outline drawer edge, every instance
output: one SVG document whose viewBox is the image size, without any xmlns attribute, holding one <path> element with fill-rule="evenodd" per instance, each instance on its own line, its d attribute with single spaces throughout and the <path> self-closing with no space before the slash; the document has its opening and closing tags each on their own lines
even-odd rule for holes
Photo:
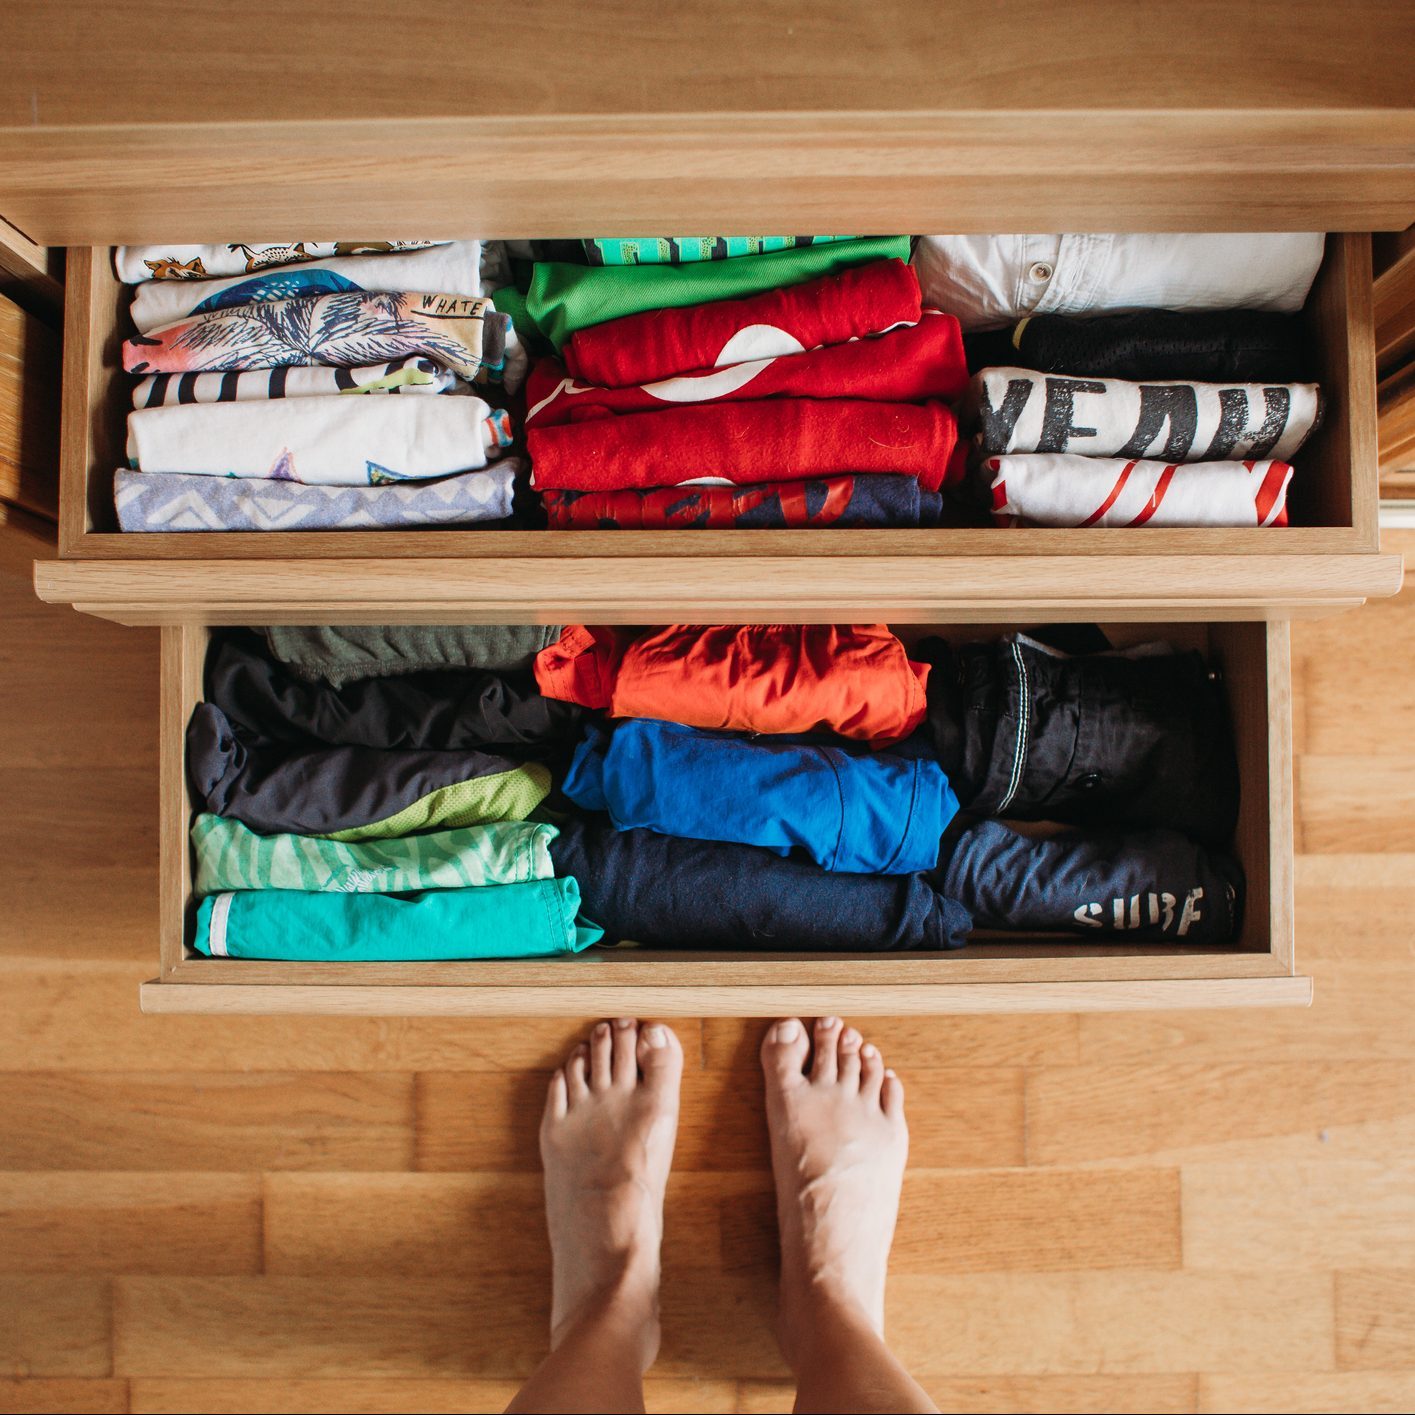
<svg viewBox="0 0 1415 1415">
<path fill-rule="evenodd" d="M 1236 979 L 1178 979 L 1073 983 L 935 984 L 901 986 L 833 986 L 749 985 L 702 988 L 578 984 L 561 987 L 342 986 L 145 983 L 140 986 L 140 1009 L 147 1014 L 410 1016 L 643 1016 L 918 1015 L 1131 1011 L 1311 1005 L 1314 990 L 1311 977 L 1283 975 Z"/>
</svg>

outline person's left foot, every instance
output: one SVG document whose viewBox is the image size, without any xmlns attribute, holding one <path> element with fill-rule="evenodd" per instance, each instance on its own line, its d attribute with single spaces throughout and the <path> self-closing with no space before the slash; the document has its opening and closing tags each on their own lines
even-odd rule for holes
<svg viewBox="0 0 1415 1415">
<path fill-rule="evenodd" d="M 593 1311 L 624 1323 L 626 1331 L 643 1334 L 643 1371 L 651 1365 L 658 1348 L 658 1292 L 664 1197 L 676 1136 L 683 1051 L 674 1033 L 665 1026 L 620 1019 L 595 1025 L 589 1044 L 580 1044 L 551 1079 L 540 1135 L 553 1270 L 551 1345 L 554 1350 L 577 1321 Z"/>
</svg>

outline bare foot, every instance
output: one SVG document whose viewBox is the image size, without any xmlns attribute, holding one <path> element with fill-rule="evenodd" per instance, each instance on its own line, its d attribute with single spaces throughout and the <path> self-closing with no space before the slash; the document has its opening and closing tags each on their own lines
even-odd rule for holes
<svg viewBox="0 0 1415 1415">
<path fill-rule="evenodd" d="M 553 1270 L 551 1345 L 555 1349 L 579 1320 L 591 1313 L 617 1321 L 630 1334 L 643 1336 L 643 1371 L 657 1355 L 659 1270 L 664 1196 L 673 1153 L 678 1116 L 683 1051 L 673 1031 L 661 1025 L 622 1019 L 596 1024 L 589 1043 L 579 1045 L 551 1079 L 540 1135 Z"/>
<path fill-rule="evenodd" d="M 809 1074 L 803 1072 L 809 1049 L 807 1031 L 798 1019 L 785 1019 L 771 1026 L 761 1048 L 782 1254 L 781 1339 L 788 1361 L 808 1344 L 807 1331 L 821 1302 L 864 1319 L 878 1335 L 883 1335 L 885 1282 L 908 1148 L 901 1081 L 886 1068 L 876 1046 L 865 1044 L 858 1030 L 824 1017 L 814 1025 L 815 1056 Z"/>
</svg>

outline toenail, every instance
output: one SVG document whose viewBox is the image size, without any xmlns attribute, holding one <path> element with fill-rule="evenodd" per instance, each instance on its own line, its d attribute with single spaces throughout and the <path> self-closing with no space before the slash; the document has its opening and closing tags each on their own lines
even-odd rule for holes
<svg viewBox="0 0 1415 1415">
<path fill-rule="evenodd" d="M 661 1026 L 654 1025 L 644 1029 L 644 1038 L 648 1046 L 655 1048 L 664 1048 L 667 1044 L 667 1031 Z"/>
<path fill-rule="evenodd" d="M 859 1045 L 861 1041 L 861 1037 L 859 1033 L 852 1028 L 847 1028 L 842 1035 L 841 1042 L 842 1047 L 849 1049 L 853 1049 Z"/>
<path fill-rule="evenodd" d="M 872 1044 L 866 1044 L 862 1050 L 862 1056 L 872 1059 L 878 1055 L 878 1049 Z"/>
<path fill-rule="evenodd" d="M 795 1041 L 800 1035 L 799 1024 L 795 1019 L 780 1021 L 773 1030 L 773 1041 L 777 1043 L 789 1043 Z"/>
<path fill-rule="evenodd" d="M 608 1035 L 609 1031 L 609 1027 L 607 1023 L 600 1022 L 593 1030 L 596 1037 L 604 1037 Z"/>
<path fill-rule="evenodd" d="M 615 1027 L 621 1030 L 626 1030 L 632 1028 L 635 1024 L 633 1018 L 617 1018 L 614 1023 Z"/>
<path fill-rule="evenodd" d="M 896 1072 L 892 1069 L 886 1069 L 885 1074 L 888 1077 L 897 1079 Z"/>
<path fill-rule="evenodd" d="M 839 1019 L 832 1016 L 819 1019 L 818 1025 L 819 1029 L 824 1031 L 833 1029 L 839 1025 Z"/>
</svg>

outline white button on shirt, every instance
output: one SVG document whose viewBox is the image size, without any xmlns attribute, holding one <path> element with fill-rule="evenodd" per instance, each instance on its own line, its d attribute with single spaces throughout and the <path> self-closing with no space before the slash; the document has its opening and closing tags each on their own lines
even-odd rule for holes
<svg viewBox="0 0 1415 1415">
<path fill-rule="evenodd" d="M 1199 310 L 1238 308 L 1292 312 L 1302 307 L 1323 256 L 1325 237 L 1319 233 L 1257 233 L 1093 234 L 1054 235 L 964 235 L 920 236 L 913 257 L 926 304 L 957 315 L 965 330 L 996 328 L 1031 314 L 1090 314 L 1152 308 Z"/>
</svg>

